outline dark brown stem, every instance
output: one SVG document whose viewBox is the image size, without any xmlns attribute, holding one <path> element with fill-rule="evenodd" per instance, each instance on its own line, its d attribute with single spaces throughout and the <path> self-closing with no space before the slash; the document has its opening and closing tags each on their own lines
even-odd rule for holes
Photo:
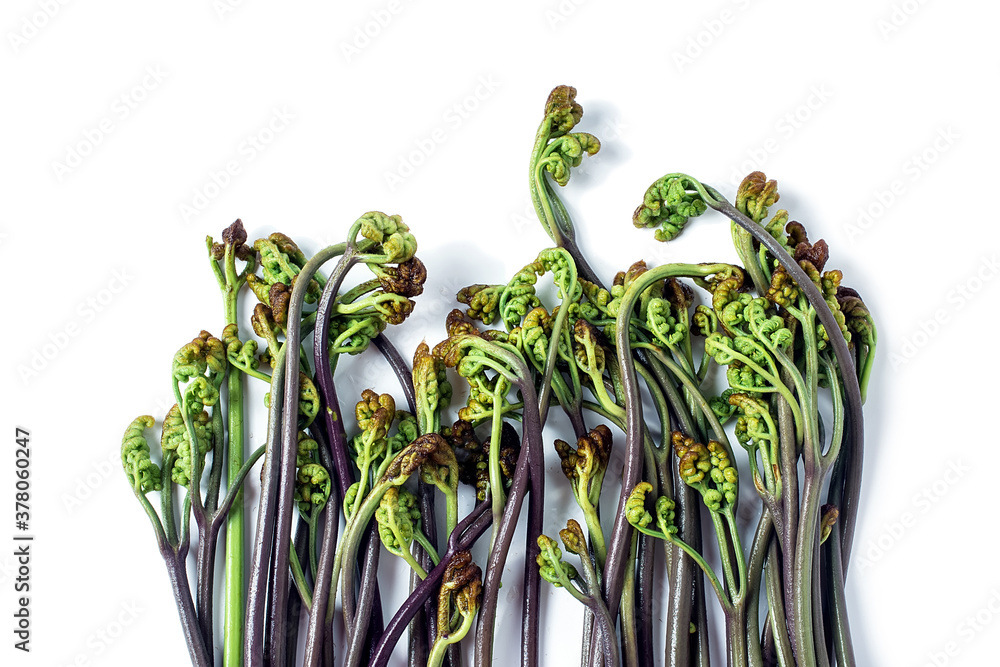
<svg viewBox="0 0 1000 667">
<path fill-rule="evenodd" d="M 198 622 L 198 618 L 192 598 L 185 565 L 187 550 L 176 552 L 164 542 L 161 546 L 161 554 L 166 565 L 168 575 L 177 605 L 178 613 L 184 637 L 187 644 L 193 667 L 212 667 L 214 662 L 207 649 Z"/>
</svg>

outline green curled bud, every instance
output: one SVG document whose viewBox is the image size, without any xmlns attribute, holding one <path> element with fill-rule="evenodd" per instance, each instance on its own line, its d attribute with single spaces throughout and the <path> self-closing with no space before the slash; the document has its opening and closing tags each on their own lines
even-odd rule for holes
<svg viewBox="0 0 1000 667">
<path fill-rule="evenodd" d="M 524 267 L 513 276 L 501 294 L 500 301 L 500 310 L 501 318 L 506 328 L 510 330 L 517 326 L 531 309 L 538 307 L 542 304 L 536 295 L 535 286 L 538 275 L 544 273 L 544 268 L 537 260 Z"/>
<path fill-rule="evenodd" d="M 699 216 L 707 210 L 707 205 L 694 186 L 695 180 L 681 174 L 670 174 L 654 182 L 644 194 L 643 201 L 633 214 L 633 224 L 639 228 L 661 227 L 656 231 L 655 238 L 659 241 L 669 241 L 677 237 L 691 218 Z"/>
<path fill-rule="evenodd" d="M 699 491 L 707 508 L 712 512 L 717 512 L 734 507 L 738 497 L 738 470 L 732 463 L 727 448 L 720 442 L 712 440 L 706 445 L 695 442 L 692 438 L 675 431 L 671 436 L 672 444 L 679 461 L 678 466 L 679 475 L 684 482 Z"/>
<path fill-rule="evenodd" d="M 706 337 L 705 343 L 705 351 L 713 358 L 715 362 L 721 366 L 729 365 L 737 361 L 737 357 L 733 354 L 735 351 L 735 345 L 732 338 L 721 332 L 715 332 Z"/>
<path fill-rule="evenodd" d="M 320 406 L 320 398 L 319 393 L 312 379 L 306 374 L 300 371 L 299 378 L 299 385 L 298 422 L 299 428 L 304 429 L 309 427 L 315 419 L 319 412 Z"/>
<path fill-rule="evenodd" d="M 258 369 L 260 364 L 257 358 L 258 345 L 256 341 L 250 340 L 244 342 L 239 339 L 238 325 L 232 322 L 223 329 L 222 340 L 225 347 L 227 360 L 231 365 L 253 371 Z"/>
<path fill-rule="evenodd" d="M 359 482 L 354 482 L 348 489 L 344 497 L 343 504 L 343 510 L 346 520 L 350 521 L 361 485 Z"/>
<path fill-rule="evenodd" d="M 471 319 L 480 321 L 487 326 L 493 323 L 499 314 L 498 308 L 501 293 L 506 286 L 500 285 L 476 284 L 461 288 L 456 296 L 458 302 L 467 305 L 466 315 Z"/>
<path fill-rule="evenodd" d="M 583 292 L 586 297 L 586 302 L 581 304 L 581 313 L 589 321 L 593 322 L 594 320 L 611 317 L 607 309 L 609 303 L 612 299 L 611 293 L 607 290 L 582 278 L 577 278 Z"/>
<path fill-rule="evenodd" d="M 404 551 L 408 554 L 420 519 L 420 514 L 416 498 L 412 493 L 403 488 L 392 486 L 386 490 L 375 513 L 380 538 L 383 544 L 389 552 L 400 557 L 404 557 Z"/>
<path fill-rule="evenodd" d="M 671 440 L 674 451 L 679 461 L 678 468 L 681 479 L 687 484 L 694 487 L 698 486 L 705 478 L 712 468 L 710 453 L 704 445 L 696 442 L 692 437 L 684 436 L 680 431 L 674 431 L 671 435 Z"/>
<path fill-rule="evenodd" d="M 410 232 L 408 227 L 399 215 L 390 216 L 378 211 L 371 211 L 366 213 L 357 221 L 360 225 L 360 232 L 362 236 L 380 245 L 386 258 L 385 263 L 402 263 L 411 259 L 415 254 L 417 247 L 416 240 Z"/>
<path fill-rule="evenodd" d="M 692 319 L 695 333 L 703 337 L 707 337 L 718 331 L 718 319 L 714 311 L 706 305 L 698 305 L 695 309 Z"/>
<path fill-rule="evenodd" d="M 376 441 L 386 439 L 396 413 L 395 402 L 392 396 L 388 394 L 378 394 L 369 388 L 362 391 L 362 400 L 355 405 L 355 416 L 359 426 L 362 430 L 362 441 L 369 446 Z"/>
<path fill-rule="evenodd" d="M 184 402 L 189 412 L 197 412 L 201 410 L 205 407 L 210 407 L 216 405 L 220 397 L 219 391 L 217 387 L 209 382 L 203 375 L 195 378 L 192 382 L 188 384 L 184 391 Z"/>
<path fill-rule="evenodd" d="M 396 433 L 387 440 L 395 447 L 395 451 L 399 450 L 415 441 L 420 434 L 417 421 L 413 415 L 406 411 L 397 410 L 395 414 L 396 428 Z"/>
<path fill-rule="evenodd" d="M 739 443 L 745 447 L 753 447 L 768 443 L 776 443 L 778 438 L 777 430 L 770 412 L 769 405 L 761 399 L 745 393 L 730 392 L 727 400 L 733 408 L 738 410 L 740 414 L 736 421 L 735 434 Z M 769 455 L 769 451 L 765 451 L 765 459 Z"/>
<path fill-rule="evenodd" d="M 787 349 L 793 342 L 793 334 L 787 327 L 783 319 L 777 315 L 771 314 L 770 303 L 766 298 L 756 298 L 745 308 L 744 316 L 757 338 L 767 343 L 773 349 Z"/>
<path fill-rule="evenodd" d="M 657 524 L 661 531 L 667 539 L 678 533 L 678 528 L 675 524 L 675 502 L 665 496 L 659 496 L 655 503 L 655 507 Z"/>
<path fill-rule="evenodd" d="M 297 472 L 295 497 L 298 504 L 299 511 L 306 517 L 315 508 L 320 509 L 327 503 L 331 490 L 331 477 L 326 468 L 317 463 L 308 463 L 299 467 Z"/>
<path fill-rule="evenodd" d="M 564 441 L 556 439 L 555 448 L 560 458 L 563 472 L 570 481 L 576 501 L 582 506 L 595 505 L 599 502 L 601 487 L 608 465 L 613 439 L 610 429 L 603 424 L 599 424 L 585 435 L 579 438 L 575 449 Z"/>
<path fill-rule="evenodd" d="M 387 326 L 385 319 L 378 314 L 363 313 L 361 314 L 338 315 L 332 318 L 330 332 L 330 353 L 332 357 L 338 354 L 358 355 L 368 349 L 371 341 L 384 331 Z"/>
<path fill-rule="evenodd" d="M 730 388 L 723 391 L 720 396 L 709 398 L 709 405 L 712 411 L 720 421 L 724 425 L 733 415 L 736 411 L 734 405 L 730 403 L 729 397 L 734 391 Z"/>
<path fill-rule="evenodd" d="M 584 319 L 577 319 L 573 326 L 573 349 L 575 362 L 582 371 L 592 376 L 600 376 L 604 374 L 606 359 L 606 352 L 600 341 L 600 334 L 596 327 Z"/>
<path fill-rule="evenodd" d="M 532 309 L 525 315 L 520 331 L 521 348 L 527 358 L 531 360 L 539 367 L 544 367 L 548 355 L 549 337 L 552 330 L 554 317 L 543 307 L 539 306 Z"/>
<path fill-rule="evenodd" d="M 536 558 L 541 578 L 557 587 L 562 587 L 569 584 L 569 582 L 579 577 L 577 571 L 571 564 L 563 562 L 561 551 L 554 540 L 544 535 L 539 535 L 537 543 L 541 551 Z"/>
<path fill-rule="evenodd" d="M 801 293 L 796 283 L 783 267 L 779 267 L 772 275 L 771 283 L 766 294 L 766 298 L 775 304 L 786 308 L 797 306 Z"/>
<path fill-rule="evenodd" d="M 571 169 L 580 165 L 584 155 L 594 155 L 600 150 L 600 142 L 595 136 L 588 133 L 573 133 L 564 135 L 551 143 L 547 149 L 541 162 L 545 169 L 560 186 L 567 185 L 571 173 Z"/>
<path fill-rule="evenodd" d="M 652 523 L 653 517 L 645 508 L 645 498 L 648 493 L 652 491 L 652 485 L 647 482 L 640 482 L 633 490 L 626 501 L 625 508 L 625 512 L 626 518 L 630 524 L 637 528 L 646 528 Z"/>
<path fill-rule="evenodd" d="M 225 372 L 227 366 L 226 349 L 220 340 L 214 337 L 208 332 L 203 330 L 199 335 L 189 343 L 181 347 L 175 354 L 172 364 L 172 376 L 176 382 L 186 382 L 196 377 L 205 375 L 217 385 L 221 383 L 221 377 Z"/>
<path fill-rule="evenodd" d="M 646 309 L 646 323 L 649 330 L 654 336 L 658 340 L 669 348 L 674 350 L 685 339 L 689 330 L 685 311 L 685 317 L 678 317 L 673 308 L 667 300 L 660 298 L 651 298 L 648 303 Z"/>
<path fill-rule="evenodd" d="M 276 231 L 264 239 L 257 239 L 252 246 L 260 256 L 260 266 L 263 280 L 248 275 L 248 283 L 259 300 L 274 309 L 275 305 L 271 300 L 271 295 L 264 297 L 265 285 L 269 294 L 271 287 L 278 283 L 290 288 L 307 261 L 306 257 L 292 240 L 286 235 Z M 306 302 L 312 303 L 319 297 L 320 289 L 317 280 L 310 280 L 305 296 Z"/>
<path fill-rule="evenodd" d="M 164 453 L 173 452 L 177 458 L 171 470 L 171 479 L 178 485 L 185 486 L 189 485 L 192 466 L 190 438 L 178 405 L 174 403 L 163 420 L 161 435 L 161 449 Z M 211 418 L 204 410 L 188 415 L 197 440 L 197 450 L 199 458 L 199 469 L 204 471 L 204 461 L 208 451 L 212 449 L 214 436 L 211 427 Z"/>
<path fill-rule="evenodd" d="M 785 210 L 781 209 L 776 212 L 771 219 L 765 226 L 766 231 L 783 245 L 786 251 L 792 250 L 788 246 L 784 232 L 786 224 L 788 223 L 789 213 Z"/>
<path fill-rule="evenodd" d="M 144 495 L 151 491 L 158 491 L 162 489 L 161 473 L 159 467 L 151 461 L 149 444 L 144 435 L 145 430 L 154 426 L 155 422 L 152 416 L 139 416 L 127 427 L 122 440 L 121 455 L 123 468 L 130 485 L 136 493 Z"/>
<path fill-rule="evenodd" d="M 300 467 L 310 463 L 315 462 L 318 451 L 318 445 L 317 441 L 309 437 L 305 431 L 301 430 L 297 434 L 296 465 Z"/>
</svg>

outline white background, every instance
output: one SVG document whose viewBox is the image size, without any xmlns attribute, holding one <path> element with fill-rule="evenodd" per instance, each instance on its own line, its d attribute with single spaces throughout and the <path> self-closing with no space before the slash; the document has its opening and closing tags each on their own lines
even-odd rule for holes
<svg viewBox="0 0 1000 667">
<path fill-rule="evenodd" d="M 218 334 L 223 311 L 204 257 L 204 240 L 241 216 L 253 238 L 281 228 L 311 251 L 342 239 L 351 221 L 369 209 L 401 214 L 414 230 L 431 277 L 412 320 L 393 335 L 406 356 L 423 336 L 436 343 L 454 290 L 472 282 L 502 282 L 549 242 L 528 209 L 527 158 L 546 95 L 555 84 L 574 84 L 587 114 L 579 129 L 599 135 L 605 146 L 563 190 L 586 253 L 605 278 L 639 258 L 652 262 L 733 259 L 726 222 L 708 215 L 668 247 L 630 225 L 630 215 L 648 184 L 664 173 L 684 170 L 732 196 L 741 176 L 758 167 L 780 182 L 781 205 L 832 246 L 832 262 L 863 295 L 880 325 L 879 362 L 869 390 L 864 497 L 848 591 L 860 665 L 997 665 L 1000 602 L 994 484 L 1000 460 L 994 423 L 998 232 L 994 210 L 998 55 L 994 32 L 998 10 L 987 3 L 884 0 L 817 4 L 779 1 L 488 3 L 368 0 L 335 9 L 322 2 L 207 1 L 162 3 L 7 0 L 1 14 L 0 264 L 4 278 L 3 448 L 0 457 L 0 540 L 12 545 L 14 426 L 32 432 L 32 654 L 12 650 L 14 547 L 0 546 L 0 630 L 5 664 L 68 665 L 184 664 L 187 659 L 167 582 L 146 520 L 123 480 L 117 457 L 123 428 L 138 414 L 161 414 L 169 404 L 168 368 L 173 351 L 204 327 Z M 576 664 L 576 642 L 546 633 L 543 665 Z M 358 361 L 344 375 L 357 388 L 382 380 L 380 363 Z M 549 509 L 545 530 L 553 535 L 569 515 Z"/>
</svg>

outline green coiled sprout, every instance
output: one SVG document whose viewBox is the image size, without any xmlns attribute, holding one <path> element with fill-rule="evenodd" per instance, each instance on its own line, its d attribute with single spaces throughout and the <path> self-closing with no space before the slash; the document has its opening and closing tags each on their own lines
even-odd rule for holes
<svg viewBox="0 0 1000 667">
<path fill-rule="evenodd" d="M 576 89 L 569 86 L 557 86 L 551 92 L 546 102 L 543 118 L 536 133 L 529 169 L 529 188 L 533 205 L 540 221 L 553 242 L 561 247 L 567 243 L 574 243 L 575 234 L 568 213 L 545 176 L 546 172 L 559 186 L 565 186 L 568 182 L 572 168 L 579 166 L 584 155 L 594 155 L 600 150 L 600 141 L 589 133 L 570 133 L 583 117 L 583 107 L 575 101 Z"/>
<path fill-rule="evenodd" d="M 405 263 L 414 256 L 417 246 L 416 240 L 399 215 L 387 215 L 378 211 L 372 211 L 366 213 L 359 218 L 360 228 L 360 235 L 380 245 L 384 259 L 384 263 Z"/>
<path fill-rule="evenodd" d="M 471 319 L 479 321 L 486 325 L 492 324 L 500 314 L 498 309 L 501 295 L 506 286 L 502 285 L 476 284 L 461 288 L 456 296 L 458 302 L 467 305 L 466 315 Z"/>
<path fill-rule="evenodd" d="M 541 551 L 536 558 L 541 578 L 557 587 L 571 588 L 571 581 L 580 577 L 577 571 L 571 564 L 562 561 L 562 553 L 556 541 L 544 535 L 539 535 L 537 543 Z"/>
<path fill-rule="evenodd" d="M 331 476 L 325 467 L 317 463 L 306 463 L 298 468 L 296 476 L 296 491 L 295 495 L 299 510 L 305 517 L 315 509 L 319 510 L 327 503 L 331 490 Z"/>
<path fill-rule="evenodd" d="M 405 561 L 421 579 L 426 579 L 427 573 L 410 552 L 412 543 L 415 539 L 427 551 L 435 565 L 439 559 L 436 552 L 422 533 L 420 527 L 421 516 L 416 497 L 405 488 L 393 486 L 386 490 L 375 513 L 380 539 L 387 550 Z"/>
<path fill-rule="evenodd" d="M 172 378 L 179 383 L 186 382 L 200 376 L 207 376 L 217 388 L 221 383 L 221 379 L 227 368 L 227 355 L 226 348 L 220 340 L 214 337 L 208 332 L 203 330 L 195 339 L 181 347 L 175 354 L 172 363 Z"/>
<path fill-rule="evenodd" d="M 144 430 L 154 427 L 155 421 L 152 416 L 140 416 L 135 419 L 126 430 L 123 437 L 121 450 L 122 464 L 129 483 L 137 495 L 144 495 L 152 491 L 158 491 L 162 489 L 161 471 L 159 467 L 151 461 L 149 444 L 144 436 Z"/>
<path fill-rule="evenodd" d="M 643 202 L 633 213 L 633 224 L 639 228 L 660 227 L 654 235 L 657 241 L 669 241 L 677 237 L 691 218 L 701 216 L 707 209 L 707 205 L 695 186 L 697 182 L 683 174 L 669 174 L 655 181 L 644 193 Z"/>
<path fill-rule="evenodd" d="M 273 285 L 281 284 L 289 288 L 308 260 L 295 243 L 286 235 L 276 231 L 264 239 L 257 239 L 252 245 L 259 255 L 262 279 L 248 276 L 248 284 L 261 301 L 274 308 L 275 304 L 270 299 L 266 300 L 261 298 L 264 285 L 269 290 Z M 308 303 L 314 303 L 320 295 L 320 283 L 313 278 L 308 286 L 305 298 Z"/>
<path fill-rule="evenodd" d="M 678 469 L 680 477 L 686 484 L 699 491 L 708 510 L 714 513 L 724 509 L 730 511 L 734 508 L 738 498 L 738 473 L 725 446 L 720 442 L 712 440 L 706 445 L 695 442 L 693 438 L 676 431 L 671 434 L 671 442 L 678 459 Z"/>
<path fill-rule="evenodd" d="M 191 443 L 188 430 L 178 404 L 174 404 L 168 411 L 163 421 L 161 435 L 161 449 L 164 453 L 165 459 L 171 454 L 172 465 L 165 464 L 169 469 L 173 482 L 182 486 L 188 486 L 192 469 L 191 450 Z M 206 411 L 202 410 L 190 415 L 189 419 L 197 441 L 197 450 L 199 458 L 199 469 L 204 471 L 204 461 L 208 451 L 212 449 L 214 435 L 211 426 L 211 419 Z"/>
<path fill-rule="evenodd" d="M 537 260 L 520 269 L 510 280 L 500 295 L 499 308 L 502 321 L 508 331 L 514 329 L 531 309 L 542 305 L 536 294 L 535 286 L 538 276 L 543 274 L 545 270 L 541 263 Z"/>
<path fill-rule="evenodd" d="M 443 362 L 432 355 L 426 342 L 421 342 L 414 353 L 412 375 L 415 391 L 417 419 L 421 433 L 440 431 L 440 413 L 450 402 L 452 391 Z"/>
</svg>

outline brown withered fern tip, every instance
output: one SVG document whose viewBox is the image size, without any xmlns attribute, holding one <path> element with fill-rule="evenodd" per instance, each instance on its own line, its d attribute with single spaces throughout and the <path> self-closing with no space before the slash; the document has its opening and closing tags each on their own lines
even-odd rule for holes
<svg viewBox="0 0 1000 667">
<path fill-rule="evenodd" d="M 455 454 L 459 465 L 459 482 L 478 489 L 478 465 L 482 457 L 482 444 L 479 440 L 471 423 L 467 421 L 459 419 L 449 428 L 445 430 L 445 435 Z M 485 499 L 485 487 L 483 487 L 483 497 L 479 500 Z"/>
<path fill-rule="evenodd" d="M 573 327 L 573 333 L 574 337 L 580 340 L 593 340 L 596 345 L 603 347 L 609 347 L 609 341 L 596 326 L 584 319 L 580 318 L 575 321 Z"/>
<path fill-rule="evenodd" d="M 567 550 L 581 557 L 590 557 L 586 538 L 582 529 L 579 523 L 573 519 L 568 519 L 566 528 L 559 531 L 559 535 Z"/>
<path fill-rule="evenodd" d="M 683 310 L 687 310 L 692 304 L 694 300 L 694 292 L 687 284 L 675 278 L 671 278 L 665 282 L 663 289 L 663 297 L 672 305 L 676 308 Z"/>
<path fill-rule="evenodd" d="M 545 104 L 545 115 L 552 118 L 552 131 L 565 133 L 569 131 L 579 123 L 583 115 L 583 107 L 575 101 L 577 91 L 573 86 L 559 85 L 550 92 Z"/>
<path fill-rule="evenodd" d="M 768 208 L 780 199 L 777 189 L 777 184 L 775 180 L 767 180 L 763 172 L 756 171 L 746 176 L 740 185 L 735 203 L 737 208 L 744 212 L 756 222 L 761 222 L 766 216 Z"/>
<path fill-rule="evenodd" d="M 408 298 L 404 301 L 390 301 L 382 304 L 382 314 L 386 323 L 393 325 L 397 325 L 403 323 L 412 312 L 416 303 Z"/>
<path fill-rule="evenodd" d="M 609 461 L 613 437 L 609 428 L 605 425 L 599 424 L 585 435 L 579 438 L 575 450 L 566 441 L 555 439 L 555 448 L 560 459 L 562 471 L 567 478 L 572 480 L 578 477 L 578 464 L 583 459 L 590 459 L 590 467 L 595 470 L 606 468 Z"/>
<path fill-rule="evenodd" d="M 622 286 L 627 287 L 641 275 L 646 272 L 648 268 L 644 260 L 639 260 L 631 265 L 626 271 L 619 271 L 614 277 L 613 282 L 613 286 Z"/>
<path fill-rule="evenodd" d="M 274 322 L 283 327 L 287 324 L 287 319 L 288 311 L 291 295 L 291 288 L 283 283 L 279 283 L 272 284 L 268 292 L 268 301 Z"/>
<path fill-rule="evenodd" d="M 256 335 L 267 340 L 273 335 L 274 319 L 272 311 L 268 306 L 262 303 L 258 303 L 255 307 L 251 319 L 252 329 Z"/>
<path fill-rule="evenodd" d="M 481 579 L 481 569 L 473 562 L 470 551 L 462 551 L 455 554 L 446 566 L 441 583 L 441 593 L 450 593 L 464 587 L 471 581 Z"/>
<path fill-rule="evenodd" d="M 241 219 L 237 219 L 235 222 L 223 230 L 222 235 L 223 243 L 213 243 L 211 251 L 211 255 L 214 260 L 221 260 L 224 258 L 225 246 L 228 245 L 232 246 L 236 257 L 243 261 L 248 261 L 253 255 L 253 249 L 246 245 L 247 235 Z"/>
<path fill-rule="evenodd" d="M 845 313 L 859 307 L 865 307 L 859 292 L 853 288 L 841 285 L 838 289 L 836 297 L 841 304 L 841 308 Z"/>
<path fill-rule="evenodd" d="M 820 538 L 822 544 L 829 536 L 833 527 L 839 518 L 839 511 L 838 507 L 832 504 L 824 504 L 821 509 L 820 529 L 821 533 Z"/>
<path fill-rule="evenodd" d="M 500 467 L 505 483 L 509 484 L 514 475 L 516 463 L 520 454 L 521 448 L 520 438 L 517 431 L 511 424 L 504 422 L 501 432 L 499 459 Z"/>
<path fill-rule="evenodd" d="M 802 243 L 808 243 L 807 233 L 804 226 L 797 221 L 791 221 L 786 226 L 785 230 L 789 238 L 789 245 L 793 248 Z"/>
<path fill-rule="evenodd" d="M 434 452 L 440 446 L 448 447 L 441 435 L 434 433 L 429 433 L 420 436 L 404 449 L 395 457 L 378 483 L 390 482 L 401 477 L 407 478 L 413 474 Z"/>
<path fill-rule="evenodd" d="M 477 451 L 482 447 L 470 422 L 463 420 L 456 420 L 453 425 L 446 433 L 449 442 L 455 451 L 463 450 L 468 451 Z"/>
<path fill-rule="evenodd" d="M 476 489 L 478 501 L 485 500 L 489 485 L 488 461 L 490 444 L 489 440 L 483 441 L 479 440 L 471 423 L 464 420 L 458 420 L 446 432 L 447 440 L 454 452 L 459 465 L 459 481 Z M 505 486 L 510 484 L 515 472 L 517 460 L 520 454 L 521 444 L 517 429 L 505 422 L 502 427 L 499 448 L 499 462 L 501 473 Z"/>
<path fill-rule="evenodd" d="M 473 322 L 466 318 L 465 314 L 459 309 L 453 309 L 446 317 L 445 326 L 449 337 L 454 337 L 466 334 L 479 336 L 481 334 Z"/>
<path fill-rule="evenodd" d="M 829 248 L 827 243 L 822 239 L 814 243 L 809 243 L 807 232 L 801 223 L 794 221 L 788 224 L 786 228 L 793 250 L 792 254 L 794 259 L 800 263 L 806 261 L 813 265 L 817 271 L 822 271 L 829 257 Z"/>
<path fill-rule="evenodd" d="M 420 259 L 415 256 L 408 260 L 393 267 L 389 266 L 381 268 L 378 278 L 385 292 L 391 293 L 410 298 L 422 294 L 427 277 L 426 267 Z"/>
<path fill-rule="evenodd" d="M 451 603 L 454 598 L 456 609 L 462 614 L 470 614 L 478 604 L 482 588 L 482 572 L 478 565 L 473 562 L 469 551 L 462 551 L 455 554 L 445 567 L 438 599 L 438 616 L 437 631 L 439 639 L 447 636 L 453 624 L 451 613 Z"/>
<path fill-rule="evenodd" d="M 849 327 L 853 331 L 861 333 L 866 329 L 870 328 L 871 315 L 866 305 L 858 292 L 855 289 L 841 285 L 837 287 L 836 299 Z"/>
</svg>

